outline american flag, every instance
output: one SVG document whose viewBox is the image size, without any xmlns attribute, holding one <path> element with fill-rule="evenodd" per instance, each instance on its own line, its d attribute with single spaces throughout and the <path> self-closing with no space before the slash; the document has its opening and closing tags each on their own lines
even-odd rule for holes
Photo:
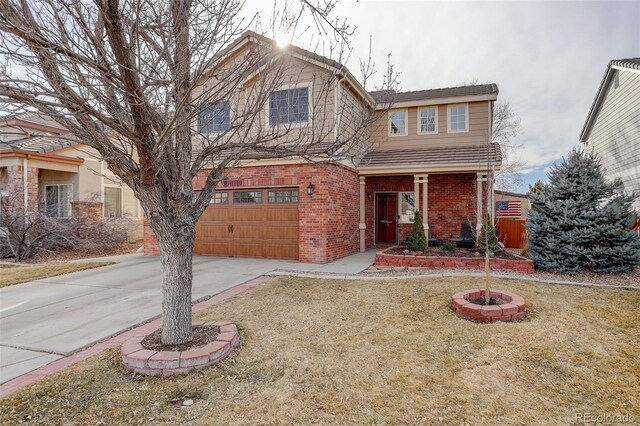
<svg viewBox="0 0 640 426">
<path fill-rule="evenodd" d="M 521 215 L 522 201 L 506 200 L 502 201 L 496 201 L 496 218 L 509 218 L 520 217 Z"/>
</svg>

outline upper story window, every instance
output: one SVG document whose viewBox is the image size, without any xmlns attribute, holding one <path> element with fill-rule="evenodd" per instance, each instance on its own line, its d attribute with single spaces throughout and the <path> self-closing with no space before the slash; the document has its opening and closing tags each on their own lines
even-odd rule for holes
<svg viewBox="0 0 640 426">
<path fill-rule="evenodd" d="M 310 108 L 309 96 L 310 90 L 309 86 L 303 87 L 296 87 L 288 89 L 275 91 L 271 93 L 269 103 L 269 125 L 274 126 L 285 124 L 297 124 L 309 122 Z"/>
<path fill-rule="evenodd" d="M 389 112 L 389 136 L 402 136 L 407 135 L 407 110 L 406 109 L 402 110 L 395 110 Z"/>
<path fill-rule="evenodd" d="M 464 132 L 468 131 L 468 104 L 462 104 L 458 105 L 448 105 L 448 132 Z"/>
<path fill-rule="evenodd" d="M 220 133 L 227 131 L 231 126 L 231 109 L 228 101 L 218 101 L 207 106 L 200 111 L 198 118 L 198 131 L 203 134 Z"/>
<path fill-rule="evenodd" d="M 64 184 L 60 185 L 45 185 L 45 214 L 49 217 L 66 218 L 71 217 L 72 213 L 71 208 L 71 204 L 73 189 L 73 185 L 69 184 Z"/>
<path fill-rule="evenodd" d="M 427 108 L 422 108 L 418 109 L 418 134 L 433 134 L 438 132 L 437 127 L 437 107 L 431 107 Z"/>
</svg>

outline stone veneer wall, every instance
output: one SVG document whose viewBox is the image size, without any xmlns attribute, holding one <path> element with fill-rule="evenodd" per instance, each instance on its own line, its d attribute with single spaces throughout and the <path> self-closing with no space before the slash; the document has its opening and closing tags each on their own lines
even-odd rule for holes
<svg viewBox="0 0 640 426">
<path fill-rule="evenodd" d="M 10 208 L 22 209 L 24 204 L 23 201 L 24 186 L 23 173 L 23 165 L 13 165 L 7 167 L 8 187 L 8 191 L 12 200 L 5 200 L 5 205 Z M 28 212 L 36 212 L 39 210 L 40 198 L 38 183 L 39 177 L 39 168 L 27 167 L 27 180 L 28 202 Z M 16 203 L 12 206 L 6 203 Z"/>
<path fill-rule="evenodd" d="M 315 164 L 301 164 L 241 167 L 231 170 L 227 178 L 227 184 L 221 184 L 219 189 L 270 186 L 297 187 L 300 194 L 298 206 L 299 212 L 299 260 L 303 262 L 324 263 L 355 253 L 359 250 L 358 216 L 359 202 L 359 179 L 356 171 L 338 164 L 325 163 Z M 144 245 L 145 254 L 159 255 L 157 239 L 145 219 Z M 204 186 L 207 171 L 202 171 L 194 180 L 194 188 L 198 189 Z M 310 182 L 316 187 L 312 196 L 307 195 L 306 188 Z"/>
</svg>

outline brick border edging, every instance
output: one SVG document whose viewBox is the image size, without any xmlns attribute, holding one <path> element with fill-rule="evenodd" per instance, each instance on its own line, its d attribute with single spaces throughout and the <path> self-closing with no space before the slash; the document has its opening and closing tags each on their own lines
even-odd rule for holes
<svg viewBox="0 0 640 426">
<path fill-rule="evenodd" d="M 87 348 L 81 350 L 67 357 L 63 357 L 44 366 L 8 381 L 0 385 L 0 398 L 4 398 L 19 389 L 31 384 L 60 371 L 67 367 L 89 358 L 105 350 L 122 344 L 138 333 L 142 333 L 149 334 L 159 328 L 162 320 L 158 319 L 145 323 L 127 331 L 125 331 L 101 341 Z M 230 288 L 215 295 L 201 302 L 194 304 L 192 308 L 192 312 L 198 312 L 222 302 L 258 285 L 274 279 L 269 276 L 261 276 Z"/>
<path fill-rule="evenodd" d="M 417 267 L 431 269 L 461 268 L 478 269 L 484 268 L 484 257 L 479 258 L 473 257 L 424 256 L 408 255 L 396 255 L 385 253 L 393 249 L 403 249 L 403 246 L 392 246 L 376 253 L 375 258 L 374 265 L 381 266 L 412 267 Z M 515 260 L 511 259 L 494 258 L 490 258 L 490 268 L 493 270 L 508 270 L 530 274 L 534 272 L 534 264 L 533 260 L 524 258 Z"/>
<path fill-rule="evenodd" d="M 157 351 L 145 349 L 141 343 L 147 334 L 140 333 L 126 341 L 121 348 L 121 360 L 124 367 L 132 372 L 149 376 L 155 376 L 160 375 L 167 376 L 187 374 L 195 370 L 199 370 L 225 359 L 240 344 L 240 339 L 236 325 L 229 321 L 220 321 L 216 322 L 194 322 L 191 326 L 218 326 L 221 330 L 215 340 L 202 347 L 181 351 Z"/>
<path fill-rule="evenodd" d="M 524 298 L 514 293 L 494 289 L 490 289 L 490 294 L 491 298 L 498 298 L 508 302 L 500 305 L 490 305 L 484 306 L 469 302 L 469 299 L 473 299 L 484 295 L 484 291 L 479 289 L 472 289 L 456 293 L 452 297 L 451 307 L 457 315 L 470 320 L 481 322 L 512 321 L 522 319 L 527 313 Z"/>
</svg>

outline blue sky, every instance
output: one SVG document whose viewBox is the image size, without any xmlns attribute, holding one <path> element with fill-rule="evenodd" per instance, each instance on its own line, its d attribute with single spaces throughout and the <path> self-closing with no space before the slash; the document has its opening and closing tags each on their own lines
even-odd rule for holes
<svg viewBox="0 0 640 426">
<path fill-rule="evenodd" d="M 578 143 L 579 134 L 609 60 L 640 56 L 640 1 L 628 2 L 439 2 L 417 1 L 341 1 L 334 13 L 358 27 L 352 39 L 352 52 L 346 66 L 358 77 L 358 59 L 368 54 L 369 35 L 373 36 L 373 56 L 379 68 L 378 77 L 382 76 L 387 53 L 392 52 L 392 60 L 400 75 L 402 91 L 455 86 L 474 79 L 498 83 L 501 98 L 510 100 L 513 110 L 521 116 L 523 132 L 515 141 L 521 145 L 520 158 L 527 165 L 523 171 L 525 183 L 519 190 L 526 190 L 527 184 L 545 176 L 545 170 Z M 272 2 L 250 0 L 247 6 L 265 7 Z M 293 43 L 305 47 L 305 36 L 293 35 Z"/>
</svg>

